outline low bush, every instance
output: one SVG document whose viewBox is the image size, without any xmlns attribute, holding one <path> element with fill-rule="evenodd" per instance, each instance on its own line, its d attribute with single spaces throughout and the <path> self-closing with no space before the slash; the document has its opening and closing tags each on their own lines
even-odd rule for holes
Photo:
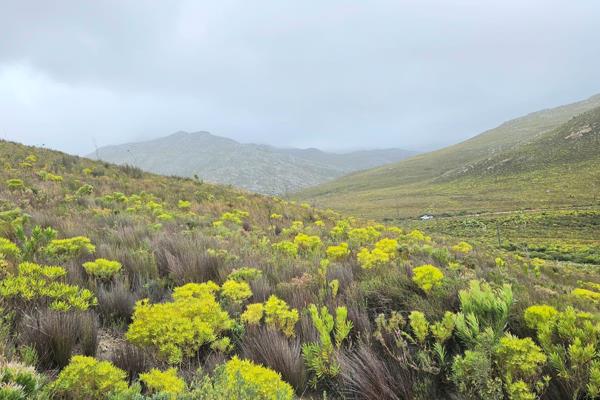
<svg viewBox="0 0 600 400">
<path fill-rule="evenodd" d="M 104 400 L 112 396 L 127 392 L 128 388 L 125 371 L 118 368 L 106 361 L 99 361 L 91 357 L 81 356 L 74 356 L 66 367 L 61 371 L 56 380 L 52 383 L 51 387 L 55 394 L 65 399 L 80 400 Z"/>
</svg>

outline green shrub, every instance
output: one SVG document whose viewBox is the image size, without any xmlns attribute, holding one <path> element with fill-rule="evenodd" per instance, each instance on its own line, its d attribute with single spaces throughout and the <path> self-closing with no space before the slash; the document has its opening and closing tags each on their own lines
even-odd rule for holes
<svg viewBox="0 0 600 400">
<path fill-rule="evenodd" d="M 25 189 L 25 185 L 23 181 L 24 180 L 14 178 L 12 179 L 8 179 L 6 182 L 8 189 L 12 191 L 23 190 Z"/>
<path fill-rule="evenodd" d="M 69 364 L 61 372 L 51 386 L 53 391 L 62 398 L 76 400 L 103 400 L 112 395 L 117 395 L 128 390 L 127 376 L 126 372 L 116 367 L 109 362 L 105 361 L 99 361 L 91 357 L 81 356 L 74 356 Z"/>
<path fill-rule="evenodd" d="M 113 278 L 122 268 L 122 264 L 117 261 L 113 261 L 102 258 L 99 258 L 92 262 L 92 261 L 84 263 L 83 266 L 85 270 L 89 275 L 102 280 L 109 280 Z"/>
<path fill-rule="evenodd" d="M 57 239 L 51 240 L 49 244 L 45 248 L 45 252 L 50 256 L 61 259 L 66 258 L 73 258 L 83 254 L 91 254 L 95 253 L 95 247 L 91 242 L 89 238 L 82 236 L 75 237 L 62 239 Z"/>
<path fill-rule="evenodd" d="M 75 195 L 79 197 L 88 196 L 92 194 L 94 190 L 94 188 L 92 185 L 88 184 L 84 184 L 76 190 Z"/>
<path fill-rule="evenodd" d="M 9 363 L 0 366 L 0 399 L 15 400 L 40 400 L 48 398 L 43 392 L 43 388 L 45 384 L 46 379 L 37 373 L 33 367 L 29 367 L 16 363 Z"/>
<path fill-rule="evenodd" d="M 328 378 L 334 378 L 339 374 L 340 370 L 339 364 L 335 358 L 334 349 L 340 347 L 342 343 L 348 336 L 352 328 L 352 322 L 347 319 L 347 311 L 346 307 L 337 307 L 335 317 L 331 315 L 324 305 L 320 310 L 312 303 L 308 308 L 313 324 L 319 335 L 319 342 L 305 343 L 302 347 L 302 352 L 307 368 L 313 375 L 311 379 L 311 383 L 315 388 L 319 381 Z"/>
<path fill-rule="evenodd" d="M 537 398 L 536 393 L 538 390 L 540 393 L 543 388 L 542 382 L 540 378 L 541 370 L 547 359 L 538 346 L 529 337 L 521 339 L 510 334 L 506 334 L 500 340 L 495 352 L 496 361 L 501 369 L 505 383 L 509 392 L 518 390 L 519 398 Z M 513 394 L 510 398 L 517 398 Z"/>
<path fill-rule="evenodd" d="M 26 262 L 19 264 L 17 275 L 10 275 L 0 281 L 0 297 L 10 300 L 18 301 L 31 304 L 40 303 L 44 305 L 48 304 L 53 309 L 61 311 L 65 311 L 73 308 L 81 310 L 86 310 L 98 302 L 92 292 L 87 289 L 82 289 L 76 286 L 67 284 L 60 280 L 66 276 L 66 271 L 64 268 L 55 266 L 43 266 L 33 263 Z"/>
</svg>

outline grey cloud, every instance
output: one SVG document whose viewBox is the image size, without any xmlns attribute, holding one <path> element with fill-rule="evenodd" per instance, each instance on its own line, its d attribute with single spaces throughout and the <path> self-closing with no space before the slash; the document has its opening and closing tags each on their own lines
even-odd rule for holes
<svg viewBox="0 0 600 400">
<path fill-rule="evenodd" d="M 597 75 L 600 65 L 600 4 L 590 0 L 476 1 L 472 0 L 372 1 L 331 0 L 197 1 L 18 1 L 1 0 L 0 5 L 0 136 L 84 154 L 91 150 L 93 138 L 101 145 L 159 136 L 179 130 L 206 130 L 243 141 L 295 146 L 314 146 L 332 149 L 383 147 L 432 148 L 461 140 L 512 117 L 542 108 L 578 100 L 600 91 Z"/>
</svg>

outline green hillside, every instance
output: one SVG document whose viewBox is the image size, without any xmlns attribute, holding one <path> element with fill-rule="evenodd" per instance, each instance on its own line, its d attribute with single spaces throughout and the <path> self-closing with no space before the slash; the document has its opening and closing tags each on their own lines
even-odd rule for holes
<svg viewBox="0 0 600 400">
<path fill-rule="evenodd" d="M 314 202 L 318 207 L 329 207 L 357 215 L 378 218 L 401 218 L 414 217 L 428 213 L 436 215 L 517 210 L 531 208 L 586 206 L 598 203 L 598 138 L 597 131 L 577 133 L 576 128 L 598 123 L 598 110 L 569 122 L 574 117 L 600 106 L 600 95 L 578 103 L 538 112 L 516 119 L 459 144 L 378 168 L 353 174 L 299 193 L 296 197 Z"/>
<path fill-rule="evenodd" d="M 33 400 L 190 400 L 395 399 L 534 399 L 595 398 L 600 392 L 600 308 L 600 251 L 591 245 L 568 252 L 562 247 L 530 249 L 478 240 L 490 234 L 477 220 L 471 225 L 448 221 L 441 233 L 429 236 L 422 231 L 353 218 L 301 204 L 190 179 L 154 175 L 129 166 L 119 166 L 0 140 L 0 399 Z M 598 231 L 600 212 L 571 212 L 538 221 L 533 217 L 491 222 L 501 226 L 503 236 L 526 225 L 531 238 L 545 228 L 547 237 L 560 245 Z M 594 114 L 586 114 L 550 137 L 556 140 L 589 140 L 597 129 Z M 582 229 L 570 230 L 575 221 Z"/>
</svg>

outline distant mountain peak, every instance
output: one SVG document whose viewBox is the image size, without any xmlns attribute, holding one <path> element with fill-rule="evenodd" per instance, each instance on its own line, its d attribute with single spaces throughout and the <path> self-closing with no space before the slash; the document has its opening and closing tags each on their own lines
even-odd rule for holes
<svg viewBox="0 0 600 400">
<path fill-rule="evenodd" d="M 214 135 L 206 131 L 187 132 L 182 130 L 163 137 L 147 141 L 99 148 L 97 153 L 100 159 L 120 164 L 132 164 L 148 171 L 166 175 L 174 175 L 190 177 L 196 175 L 205 180 L 217 183 L 230 184 L 254 191 L 270 194 L 282 194 L 296 191 L 302 188 L 319 184 L 351 172 L 401 160 L 416 153 L 404 150 L 392 149 L 384 158 L 379 151 L 341 154 L 324 152 L 316 148 L 302 149 L 285 149 L 259 144 L 244 144 L 228 138 Z M 93 153 L 89 158 L 96 158 Z"/>
</svg>

